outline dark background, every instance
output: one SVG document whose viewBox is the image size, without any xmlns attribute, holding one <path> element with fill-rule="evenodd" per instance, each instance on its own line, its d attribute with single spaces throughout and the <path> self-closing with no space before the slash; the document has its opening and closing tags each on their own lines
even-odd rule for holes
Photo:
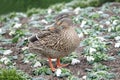
<svg viewBox="0 0 120 80">
<path fill-rule="evenodd" d="M 0 14 L 3 14 L 15 11 L 20 12 L 26 12 L 28 9 L 33 8 L 47 8 L 51 5 L 58 3 L 65 2 L 66 3 L 74 0 L 0 0 Z M 101 3 L 98 5 L 105 3 L 105 2 L 116 1 L 120 1 L 120 0 L 90 0 L 93 1 L 98 1 Z M 83 0 L 80 0 L 80 1 L 84 1 Z M 85 1 L 86 1 L 88 0 L 84 0 Z"/>
</svg>

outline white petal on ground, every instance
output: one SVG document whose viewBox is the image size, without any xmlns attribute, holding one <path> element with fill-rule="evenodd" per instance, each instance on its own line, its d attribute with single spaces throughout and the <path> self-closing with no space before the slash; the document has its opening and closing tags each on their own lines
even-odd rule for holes
<svg viewBox="0 0 120 80">
<path fill-rule="evenodd" d="M 118 36 L 114 38 L 116 41 L 120 40 L 120 36 Z"/>
<path fill-rule="evenodd" d="M 103 14 L 103 11 L 98 11 L 99 14 Z"/>
<path fill-rule="evenodd" d="M 101 25 L 100 24 L 100 28 L 103 28 L 105 26 Z"/>
<path fill-rule="evenodd" d="M 82 79 L 85 80 L 86 80 L 87 76 L 83 76 Z"/>
<path fill-rule="evenodd" d="M 24 63 L 29 63 L 29 60 L 25 60 Z"/>
<path fill-rule="evenodd" d="M 112 24 L 115 25 L 119 24 L 118 23 L 118 20 L 114 20 Z"/>
<path fill-rule="evenodd" d="M 51 59 L 52 61 L 56 61 L 58 59 Z"/>
<path fill-rule="evenodd" d="M 89 61 L 94 61 L 94 57 L 92 56 L 87 56 L 87 61 L 88 61 L 91 62 Z"/>
<path fill-rule="evenodd" d="M 103 37 L 96 37 L 102 41 L 103 41 L 107 40 Z"/>
<path fill-rule="evenodd" d="M 58 59 L 50 59 L 54 62 Z M 48 58 L 47 61 L 49 61 Z"/>
<path fill-rule="evenodd" d="M 55 73 L 58 78 L 60 76 L 62 71 L 60 70 L 62 69 L 57 69 Z"/>
<path fill-rule="evenodd" d="M 12 53 L 14 51 L 9 50 L 5 50 L 3 54 L 4 55 L 8 55 Z"/>
<path fill-rule="evenodd" d="M 108 28 L 108 32 L 111 32 L 112 30 L 112 28 Z"/>
<path fill-rule="evenodd" d="M 19 20 L 19 18 L 18 17 L 14 17 L 14 20 L 18 22 Z"/>
<path fill-rule="evenodd" d="M 90 53 L 96 52 L 96 49 L 90 47 Z"/>
<path fill-rule="evenodd" d="M 26 47 L 26 46 L 22 48 L 22 51 L 26 50 L 30 47 Z"/>
<path fill-rule="evenodd" d="M 118 43 L 115 43 L 115 48 L 119 48 L 120 46 L 120 42 L 116 42 Z"/>
<path fill-rule="evenodd" d="M 69 12 L 71 10 L 67 9 L 62 9 L 61 13 L 64 12 L 62 13 L 66 12 Z"/>
<path fill-rule="evenodd" d="M 78 34 L 79 38 L 83 38 L 84 36 L 85 35 L 81 32 L 82 33 Z"/>
<path fill-rule="evenodd" d="M 12 27 L 16 28 L 20 28 L 22 24 L 18 23 L 17 23 Z"/>
<path fill-rule="evenodd" d="M 0 59 L 0 61 L 4 63 L 5 64 L 7 64 L 11 61 L 6 57 L 4 57 Z"/>
<path fill-rule="evenodd" d="M 9 33 L 10 36 L 13 36 L 11 35 L 15 34 L 15 30 L 11 30 Z"/>
<path fill-rule="evenodd" d="M 42 19 L 41 22 L 47 24 L 49 23 L 44 19 Z"/>
<path fill-rule="evenodd" d="M 72 59 L 72 60 L 71 64 L 74 65 L 80 63 L 80 60 L 76 59 Z"/>
<path fill-rule="evenodd" d="M 48 9 L 47 13 L 48 11 L 48 14 L 51 14 L 53 10 L 52 9 Z"/>
<path fill-rule="evenodd" d="M 41 63 L 37 61 L 34 65 L 34 67 L 41 67 Z"/>
<path fill-rule="evenodd" d="M 75 14 L 79 14 L 80 10 L 81 10 L 80 7 L 78 7 L 74 10 Z"/>
<path fill-rule="evenodd" d="M 0 33 L 2 33 L 2 29 L 0 27 Z"/>
<path fill-rule="evenodd" d="M 110 25 L 110 21 L 106 21 L 105 23 L 106 25 Z"/>
<path fill-rule="evenodd" d="M 1 62 L 3 62 L 9 58 L 6 57 L 4 57 L 0 59 Z"/>
<path fill-rule="evenodd" d="M 79 18 L 77 17 L 76 16 L 75 21 L 79 21 Z"/>
<path fill-rule="evenodd" d="M 80 27 L 84 27 L 87 22 L 84 20 L 83 20 L 80 26 Z"/>
</svg>

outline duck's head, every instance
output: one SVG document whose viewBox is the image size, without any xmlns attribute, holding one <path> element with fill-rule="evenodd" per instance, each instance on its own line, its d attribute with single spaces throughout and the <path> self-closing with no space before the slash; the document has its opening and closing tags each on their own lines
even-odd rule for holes
<svg viewBox="0 0 120 80">
<path fill-rule="evenodd" d="M 61 29 L 65 29 L 70 28 L 73 24 L 72 19 L 66 18 L 62 18 L 64 19 L 61 19 L 55 22 L 57 23 L 55 23 L 56 27 L 57 27 Z"/>
</svg>

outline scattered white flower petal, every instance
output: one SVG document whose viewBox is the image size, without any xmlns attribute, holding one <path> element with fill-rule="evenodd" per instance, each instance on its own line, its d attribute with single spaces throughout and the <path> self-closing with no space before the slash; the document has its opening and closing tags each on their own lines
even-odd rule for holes
<svg viewBox="0 0 120 80">
<path fill-rule="evenodd" d="M 54 11 L 52 9 L 48 9 L 48 14 L 50 14 Z"/>
<path fill-rule="evenodd" d="M 3 54 L 6 55 L 8 55 L 12 53 L 14 51 L 9 50 L 5 50 Z"/>
<path fill-rule="evenodd" d="M 115 43 L 115 48 L 119 48 L 120 46 L 120 42 L 116 42 L 118 43 Z"/>
<path fill-rule="evenodd" d="M 112 30 L 112 28 L 108 28 L 108 32 L 111 32 Z"/>
<path fill-rule="evenodd" d="M 2 29 L 0 27 L 0 33 L 2 33 Z"/>
<path fill-rule="evenodd" d="M 83 76 L 82 79 L 85 80 L 87 79 L 87 76 Z"/>
<path fill-rule="evenodd" d="M 94 61 L 94 57 L 92 56 L 87 56 L 87 61 L 92 62 L 90 61 Z"/>
<path fill-rule="evenodd" d="M 34 65 L 34 67 L 41 67 L 41 63 L 37 61 Z"/>
<path fill-rule="evenodd" d="M 14 18 L 15 21 L 19 21 L 19 18 L 17 17 Z"/>
<path fill-rule="evenodd" d="M 77 17 L 76 16 L 75 21 L 78 21 L 80 19 Z"/>
<path fill-rule="evenodd" d="M 4 57 L 0 59 L 1 62 L 3 62 L 9 58 L 6 57 Z"/>
<path fill-rule="evenodd" d="M 17 23 L 12 27 L 16 28 L 20 28 L 22 24 L 21 23 Z"/>
<path fill-rule="evenodd" d="M 4 64 L 6 64 L 10 63 L 10 60 L 8 59 L 4 61 Z"/>
<path fill-rule="evenodd" d="M 15 34 L 15 30 L 11 30 L 9 33 L 10 36 L 13 36 L 11 35 Z"/>
<path fill-rule="evenodd" d="M 57 69 L 55 73 L 58 78 L 60 76 L 62 71 L 60 70 L 62 69 Z"/>
<path fill-rule="evenodd" d="M 39 19 L 39 17 L 37 17 L 37 15 L 32 14 L 34 15 L 30 18 L 30 21 L 36 22 L 34 21 Z"/>
<path fill-rule="evenodd" d="M 90 47 L 90 51 L 89 52 L 91 53 L 96 52 L 96 49 Z"/>
<path fill-rule="evenodd" d="M 80 7 L 78 7 L 74 10 L 75 14 L 79 14 L 80 10 L 81 10 Z"/>
<path fill-rule="evenodd" d="M 84 35 L 85 34 L 88 34 L 88 31 L 87 30 L 83 30 Z"/>
<path fill-rule="evenodd" d="M 62 9 L 61 13 L 67 12 L 71 11 L 68 9 Z"/>
<path fill-rule="evenodd" d="M 83 38 L 84 36 L 85 35 L 81 32 L 82 33 L 78 34 L 79 38 Z"/>
<path fill-rule="evenodd" d="M 120 36 L 118 36 L 114 38 L 116 39 L 114 40 L 119 41 L 120 40 Z"/>
<path fill-rule="evenodd" d="M 110 25 L 110 21 L 106 21 L 105 23 L 106 25 Z"/>
<path fill-rule="evenodd" d="M 51 59 L 53 62 L 57 60 L 58 59 Z M 49 61 L 48 58 L 47 61 Z"/>
<path fill-rule="evenodd" d="M 103 11 L 98 11 L 99 14 L 103 14 Z"/>
<path fill-rule="evenodd" d="M 103 28 L 105 26 L 101 25 L 100 24 L 100 28 Z"/>
<path fill-rule="evenodd" d="M 103 41 L 107 40 L 103 37 L 96 37 L 100 40 Z"/>
<path fill-rule="evenodd" d="M 26 47 L 26 46 L 22 48 L 22 51 L 26 50 L 30 47 Z"/>
<path fill-rule="evenodd" d="M 83 20 L 80 26 L 80 27 L 84 27 L 84 26 L 87 22 L 84 20 Z"/>
<path fill-rule="evenodd" d="M 24 63 L 29 63 L 29 60 L 25 60 Z"/>
<path fill-rule="evenodd" d="M 42 19 L 41 22 L 47 24 L 49 23 L 44 19 Z"/>
<path fill-rule="evenodd" d="M 0 61 L 4 63 L 5 64 L 7 64 L 11 61 L 6 57 L 4 57 L 0 59 Z"/>
<path fill-rule="evenodd" d="M 52 61 L 56 61 L 56 59 L 51 59 Z"/>
<path fill-rule="evenodd" d="M 117 24 L 118 20 L 114 20 L 112 24 L 115 25 L 119 24 L 118 23 Z"/>
<path fill-rule="evenodd" d="M 80 60 L 76 59 L 72 59 L 72 60 L 71 64 L 74 65 L 80 63 Z"/>
</svg>

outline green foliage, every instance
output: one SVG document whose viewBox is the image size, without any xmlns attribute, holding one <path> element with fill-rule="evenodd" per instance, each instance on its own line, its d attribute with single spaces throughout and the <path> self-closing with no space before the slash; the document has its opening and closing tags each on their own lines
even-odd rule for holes
<svg viewBox="0 0 120 80">
<path fill-rule="evenodd" d="M 108 0 L 110 1 L 106 0 L 74 0 L 70 2 L 65 6 L 76 8 L 77 7 L 82 7 L 82 8 L 90 6 L 99 6 L 106 2 L 110 2 L 115 0 Z"/>
<path fill-rule="evenodd" d="M 67 77 L 71 76 L 71 74 L 70 70 L 63 68 L 61 68 L 61 72 L 62 71 L 60 75 L 61 76 L 57 76 L 62 78 L 63 77 Z"/>
<path fill-rule="evenodd" d="M 95 6 L 99 6 L 106 2 L 117 1 L 115 2 L 120 2 L 120 0 L 56 0 L 58 1 L 54 0 L 36 0 L 38 1 L 34 0 L 27 0 L 29 1 L 21 0 L 9 0 L 11 1 L 2 0 L 0 4 L 0 8 L 1 6 L 2 8 L 0 12 L 0 14 L 11 12 L 13 12 L 18 11 L 16 12 L 21 11 L 25 12 L 29 9 L 34 8 L 48 8 L 50 6 L 55 4 L 57 6 L 53 8 L 57 10 L 59 10 L 62 8 L 60 7 L 69 6 L 75 8 L 79 6 L 82 7 Z M 66 5 L 62 4 L 60 4 L 64 6 L 62 6 L 58 5 L 58 3 L 67 3 L 68 1 L 68 4 Z M 4 6 L 5 5 L 7 6 Z"/>
<path fill-rule="evenodd" d="M 56 3 L 64 2 L 68 2 L 72 0 L 56 0 L 58 1 L 54 0 L 27 0 L 29 1 L 23 0 L 11 0 L 9 1 L 5 0 L 1 0 L 0 7 L 1 7 L 0 14 L 11 12 L 17 11 L 15 12 L 22 12 L 20 11 L 26 12 L 28 9 L 33 8 L 47 8 L 51 5 L 55 4 Z"/>
<path fill-rule="evenodd" d="M 95 63 L 94 62 L 93 69 L 89 70 L 88 74 L 87 75 L 87 80 L 102 80 L 100 79 L 105 80 L 109 80 L 114 78 L 115 76 L 115 74 L 111 73 L 108 72 L 109 68 L 106 66 L 101 64 Z"/>
<path fill-rule="evenodd" d="M 49 8 L 53 9 L 54 10 L 59 11 L 63 9 L 65 4 L 66 3 L 58 3 L 60 4 L 55 4 L 50 6 Z"/>
<path fill-rule="evenodd" d="M 14 69 L 0 69 L 0 80 L 28 80 L 20 74 Z"/>
<path fill-rule="evenodd" d="M 42 66 L 42 67 L 35 69 L 33 73 L 35 75 L 48 75 L 52 74 L 52 73 L 51 69 L 45 66 Z"/>
<path fill-rule="evenodd" d="M 76 52 L 72 52 L 71 54 L 66 57 L 61 58 L 61 62 L 64 63 L 70 63 L 71 62 L 73 58 L 77 58 L 79 56 L 75 55 L 78 54 Z"/>
<path fill-rule="evenodd" d="M 13 35 L 14 37 L 12 40 L 13 43 L 16 43 L 19 39 L 19 38 L 23 36 L 24 34 L 22 30 L 16 30 L 15 33 L 15 35 Z"/>
<path fill-rule="evenodd" d="M 28 17 L 32 15 L 33 14 L 44 14 L 44 16 L 47 12 L 47 10 L 45 9 L 41 9 L 31 8 L 33 9 L 28 9 L 27 12 Z"/>
<path fill-rule="evenodd" d="M 77 77 L 72 75 L 73 76 L 69 76 L 67 80 L 79 80 L 81 79 Z"/>
</svg>

